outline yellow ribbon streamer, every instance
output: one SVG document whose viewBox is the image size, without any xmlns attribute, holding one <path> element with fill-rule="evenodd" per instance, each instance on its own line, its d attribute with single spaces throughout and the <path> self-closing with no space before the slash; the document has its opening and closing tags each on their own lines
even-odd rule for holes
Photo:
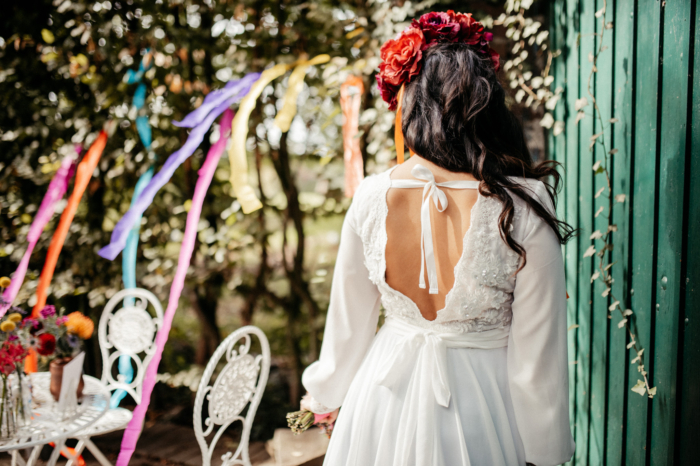
<svg viewBox="0 0 700 466">
<path fill-rule="evenodd" d="M 282 109 L 280 110 L 275 119 L 275 125 L 283 132 L 289 131 L 293 119 L 297 112 L 297 103 L 298 97 L 303 88 L 303 84 L 305 76 L 309 67 L 314 65 L 326 63 L 330 60 L 330 56 L 326 54 L 321 54 L 309 60 L 299 62 L 294 70 L 291 74 L 288 80 L 288 87 L 284 97 Z"/>
<path fill-rule="evenodd" d="M 279 64 L 262 72 L 261 77 L 253 85 L 248 93 L 241 101 L 237 112 L 232 122 L 231 143 L 228 154 L 231 172 L 230 179 L 235 194 L 241 205 L 242 211 L 246 214 L 260 209 L 262 205 L 249 183 L 248 178 L 248 169 L 246 149 L 246 142 L 248 131 L 249 117 L 256 104 L 257 99 L 269 83 L 286 72 L 291 65 Z"/>
</svg>

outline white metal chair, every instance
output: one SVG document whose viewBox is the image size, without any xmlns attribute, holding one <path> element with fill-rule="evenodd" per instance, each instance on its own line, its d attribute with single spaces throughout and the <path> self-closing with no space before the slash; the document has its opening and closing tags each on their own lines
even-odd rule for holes
<svg viewBox="0 0 700 466">
<path fill-rule="evenodd" d="M 98 329 L 98 338 L 103 362 L 102 381 L 110 391 L 123 390 L 132 397 L 138 405 L 141 401 L 142 383 L 149 363 L 155 351 L 155 337 L 163 322 L 163 310 L 160 302 L 152 292 L 138 288 L 132 288 L 119 291 L 109 300 L 101 316 Z M 103 466 L 112 466 L 110 462 L 91 440 L 92 437 L 126 428 L 132 417 L 132 412 L 124 408 L 109 409 L 94 425 L 78 433 L 75 437 L 78 441 L 73 455 L 64 449 L 63 453 L 69 460 L 66 466 L 71 466 L 86 447 Z M 122 355 L 130 356 L 134 367 L 134 375 L 132 380 L 128 382 L 122 374 L 114 378 L 113 370 Z M 149 305 L 155 310 L 153 314 L 148 311 Z"/>
<path fill-rule="evenodd" d="M 247 326 L 239 329 L 228 336 L 219 346 L 207 365 L 199 385 L 194 406 L 194 431 L 202 452 L 203 466 L 211 466 L 211 462 L 217 443 L 227 428 L 235 422 L 240 421 L 242 425 L 242 430 L 240 442 L 235 452 L 228 452 L 221 457 L 222 466 L 242 465 L 251 466 L 248 449 L 251 429 L 255 414 L 266 386 L 270 367 L 270 350 L 267 338 L 259 328 L 252 326 Z M 259 339 L 262 351 L 261 355 L 254 356 L 250 354 L 252 334 Z M 225 355 L 225 364 L 214 381 L 211 380 L 215 370 Z M 208 403 L 206 417 L 202 423 L 202 412 L 205 399 Z M 250 402 L 245 418 L 240 414 Z"/>
</svg>

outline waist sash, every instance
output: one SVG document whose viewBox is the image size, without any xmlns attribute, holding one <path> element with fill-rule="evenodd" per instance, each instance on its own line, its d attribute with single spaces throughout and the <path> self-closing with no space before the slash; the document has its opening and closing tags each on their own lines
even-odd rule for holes
<svg viewBox="0 0 700 466">
<path fill-rule="evenodd" d="M 388 318 L 381 330 L 399 336 L 401 340 L 386 357 L 377 373 L 376 383 L 395 391 L 403 385 L 407 385 L 407 392 L 398 429 L 397 445 L 398 449 L 394 458 L 394 466 L 405 465 L 411 463 L 411 450 L 415 449 L 415 466 L 439 466 L 443 464 L 438 446 L 438 432 L 435 415 L 436 404 L 446 408 L 450 405 L 451 393 L 449 384 L 446 348 L 494 349 L 506 347 L 508 342 L 509 329 L 495 329 L 482 332 L 452 333 L 439 333 L 425 329 L 396 318 Z M 461 465 L 466 466 L 470 464 L 467 452 L 463 450 Z"/>
</svg>

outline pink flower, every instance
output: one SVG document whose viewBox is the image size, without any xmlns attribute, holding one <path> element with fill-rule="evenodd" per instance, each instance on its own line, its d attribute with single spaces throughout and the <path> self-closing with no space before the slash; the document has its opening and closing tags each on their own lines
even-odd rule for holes
<svg viewBox="0 0 700 466">
<path fill-rule="evenodd" d="M 40 311 L 40 315 L 42 319 L 56 315 L 56 311 L 55 306 L 51 305 L 47 305 Z"/>
<path fill-rule="evenodd" d="M 56 323 L 58 326 L 63 325 L 67 322 L 68 318 L 67 316 L 61 316 L 63 317 L 59 317 L 56 319 Z"/>
</svg>

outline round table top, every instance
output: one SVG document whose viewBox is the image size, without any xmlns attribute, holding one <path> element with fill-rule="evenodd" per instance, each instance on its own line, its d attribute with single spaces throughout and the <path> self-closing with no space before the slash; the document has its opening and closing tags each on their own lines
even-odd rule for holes
<svg viewBox="0 0 700 466">
<path fill-rule="evenodd" d="M 32 384 L 33 414 L 31 422 L 27 425 L 19 428 L 13 439 L 0 439 L 0 451 L 7 451 L 41 445 L 67 438 L 95 423 L 108 410 L 110 397 L 109 392 L 99 379 L 87 375 L 83 376 L 85 384 L 82 399 L 74 413 L 65 417 L 58 412 L 57 405 L 50 393 L 50 374 L 46 372 L 30 374 Z"/>
</svg>

